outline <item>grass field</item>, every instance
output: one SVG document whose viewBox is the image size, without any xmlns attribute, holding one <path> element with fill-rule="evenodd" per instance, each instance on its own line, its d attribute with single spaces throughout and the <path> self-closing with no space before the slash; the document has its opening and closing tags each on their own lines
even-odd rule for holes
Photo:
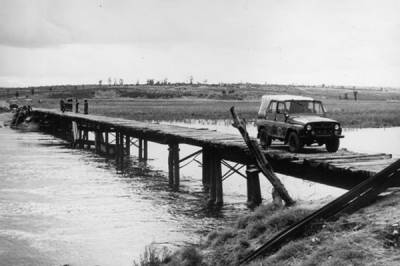
<svg viewBox="0 0 400 266">
<path fill-rule="evenodd" d="M 100 114 L 137 120 L 170 120 L 203 119 L 213 120 L 218 119 L 230 119 L 229 107 L 235 106 L 240 116 L 249 120 L 254 120 L 258 110 L 261 96 L 265 94 L 292 94 L 310 96 L 323 101 L 328 110 L 328 116 L 338 120 L 345 127 L 383 127 L 400 126 L 400 91 L 393 90 L 367 89 L 357 88 L 358 94 L 358 100 L 354 102 L 353 89 L 333 87 L 329 88 L 297 86 L 268 85 L 223 85 L 213 86 L 209 85 L 149 86 L 144 85 L 136 86 L 111 87 L 85 86 L 60 86 L 35 88 L 32 96 L 32 88 L 2 90 L 2 98 L 12 99 L 18 90 L 19 100 L 22 104 L 25 99 L 33 99 L 28 103 L 37 107 L 58 108 L 60 98 L 78 98 L 82 103 L 84 99 L 88 99 L 90 104 L 90 113 Z M 348 100 L 344 100 L 346 92 Z"/>
</svg>

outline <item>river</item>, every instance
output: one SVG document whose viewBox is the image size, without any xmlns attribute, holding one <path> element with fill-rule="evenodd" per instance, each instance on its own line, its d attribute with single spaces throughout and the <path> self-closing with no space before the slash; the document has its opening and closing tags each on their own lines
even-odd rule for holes
<svg viewBox="0 0 400 266">
<path fill-rule="evenodd" d="M 225 203 L 222 209 L 208 209 L 206 203 L 206 196 L 202 190 L 200 166 L 193 163 L 184 167 L 182 171 L 181 192 L 175 192 L 168 189 L 167 174 L 167 147 L 153 143 L 149 143 L 149 160 L 147 164 L 137 162 L 134 155 L 126 168 L 117 170 L 114 161 L 85 150 L 72 149 L 63 141 L 40 132 L 18 131 L 5 127 L 0 127 L 0 265 L 132 265 L 133 259 L 138 259 L 147 244 L 154 243 L 172 248 L 189 243 L 197 242 L 208 231 L 219 227 L 248 212 L 245 203 L 245 180 L 237 174 L 224 181 L 224 197 Z M 373 129 L 345 130 L 346 137 L 343 141 L 343 147 L 368 152 L 388 152 L 399 156 L 399 145 L 400 127 L 399 128 Z M 300 200 L 315 201 L 333 199 L 345 191 L 286 176 L 279 175 L 293 197 Z M 217 130 L 233 132 L 232 127 L 221 122 L 216 123 L 192 122 L 184 125 L 195 127 L 209 127 Z M 268 201 L 271 188 L 265 180 L 261 178 L 263 198 Z M 181 150 L 182 157 L 197 149 L 183 144 Z M 374 145 L 380 138 L 389 145 Z M 369 146 L 360 140 L 360 135 L 371 142 Z"/>
</svg>

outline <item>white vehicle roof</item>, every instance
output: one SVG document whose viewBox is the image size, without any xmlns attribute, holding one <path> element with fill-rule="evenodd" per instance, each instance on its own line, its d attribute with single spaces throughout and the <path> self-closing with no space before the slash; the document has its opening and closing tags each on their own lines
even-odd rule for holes
<svg viewBox="0 0 400 266">
<path fill-rule="evenodd" d="M 297 100 L 302 101 L 300 100 L 309 101 L 313 101 L 314 99 L 310 97 L 301 96 L 295 95 L 263 95 L 261 101 L 260 109 L 259 110 L 258 115 L 261 116 L 265 115 L 266 110 L 272 100 L 279 101 L 284 101 Z"/>
</svg>

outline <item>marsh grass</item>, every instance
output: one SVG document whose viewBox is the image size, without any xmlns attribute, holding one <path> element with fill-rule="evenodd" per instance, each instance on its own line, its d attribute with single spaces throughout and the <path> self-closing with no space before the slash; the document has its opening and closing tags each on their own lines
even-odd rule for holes
<svg viewBox="0 0 400 266">
<path fill-rule="evenodd" d="M 114 88 L 103 88 L 99 89 L 93 88 L 65 90 L 42 94 L 35 94 L 34 106 L 50 108 L 58 108 L 60 98 L 77 98 L 81 100 L 89 97 L 89 109 L 91 113 L 143 121 L 148 120 L 153 121 L 168 120 L 183 121 L 189 119 L 196 119 L 215 120 L 220 119 L 231 120 L 229 108 L 234 105 L 239 115 L 247 120 L 254 120 L 257 115 L 261 95 L 268 93 L 280 93 L 272 88 L 265 89 L 259 88 L 247 88 L 243 89 L 237 88 L 208 86 L 204 87 L 162 87 L 154 87 L 138 86 L 140 87 Z M 400 98 L 400 92 L 389 94 L 372 91 L 363 92 L 363 99 L 357 101 L 349 100 L 339 100 L 336 96 L 338 92 L 325 90 L 328 95 L 323 95 L 322 91 L 315 92 L 308 90 L 299 91 L 295 88 L 287 87 L 281 93 L 291 93 L 312 96 L 323 101 L 328 110 L 328 116 L 341 122 L 343 127 L 383 127 L 400 126 L 400 102 L 389 102 L 385 100 Z"/>
</svg>

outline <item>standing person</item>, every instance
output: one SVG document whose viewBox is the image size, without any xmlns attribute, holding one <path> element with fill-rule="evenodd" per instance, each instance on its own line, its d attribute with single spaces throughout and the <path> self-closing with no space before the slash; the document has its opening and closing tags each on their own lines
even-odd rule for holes
<svg viewBox="0 0 400 266">
<path fill-rule="evenodd" d="M 79 113 L 79 103 L 77 97 L 76 99 L 76 104 L 75 113 Z"/>
<path fill-rule="evenodd" d="M 65 111 L 65 105 L 64 100 L 61 99 L 60 102 L 60 109 L 63 114 Z"/>
<path fill-rule="evenodd" d="M 88 102 L 85 98 L 84 103 L 84 114 L 88 114 Z"/>
</svg>

